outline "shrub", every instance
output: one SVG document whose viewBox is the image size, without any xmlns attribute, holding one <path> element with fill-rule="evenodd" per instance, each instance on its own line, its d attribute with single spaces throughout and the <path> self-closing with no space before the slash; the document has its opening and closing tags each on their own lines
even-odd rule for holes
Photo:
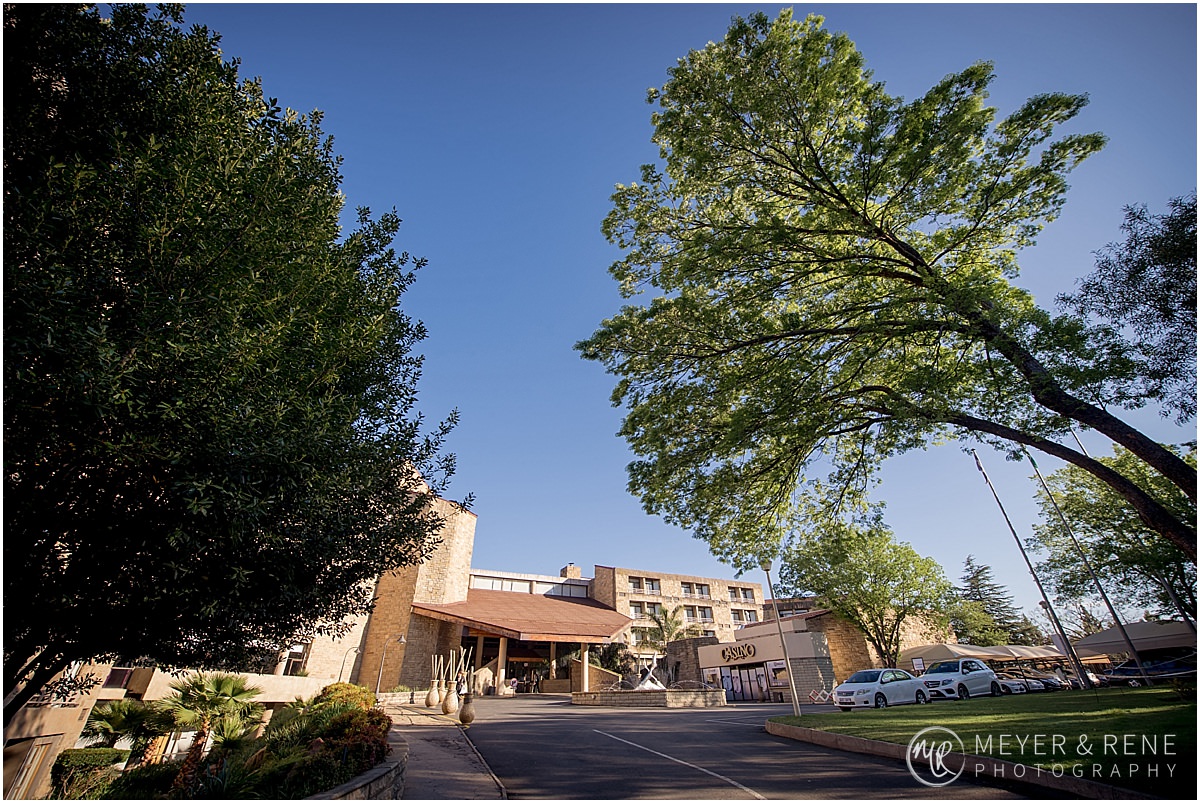
<svg viewBox="0 0 1200 803">
<path fill-rule="evenodd" d="M 335 683 L 324 687 L 314 700 L 314 705 L 319 707 L 328 704 L 346 703 L 355 705 L 365 710 L 375 707 L 376 701 L 375 694 L 365 687 L 349 683 Z"/>
<path fill-rule="evenodd" d="M 124 772 L 113 782 L 104 796 L 110 799 L 150 799 L 166 797 L 170 791 L 181 766 L 179 762 L 167 762 L 158 764 L 147 764 Z"/>
<path fill-rule="evenodd" d="M 264 798 L 298 798 L 325 791 L 349 780 L 379 763 L 388 754 L 387 734 L 391 724 L 390 718 L 380 711 L 343 706 L 308 711 L 279 730 L 269 748 L 272 757 L 264 761 L 256 791 Z"/>
<path fill-rule="evenodd" d="M 119 772 L 114 766 L 127 760 L 130 751 L 111 748 L 74 748 L 61 751 L 51 769 L 51 779 L 55 797 L 72 799 L 93 798 L 102 795 Z"/>
</svg>

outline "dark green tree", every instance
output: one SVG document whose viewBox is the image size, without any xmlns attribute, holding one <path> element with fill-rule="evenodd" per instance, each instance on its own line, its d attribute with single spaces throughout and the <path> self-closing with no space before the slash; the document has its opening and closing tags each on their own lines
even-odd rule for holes
<svg viewBox="0 0 1200 803">
<path fill-rule="evenodd" d="M 846 35 L 827 32 L 817 16 L 799 22 L 786 10 L 774 22 L 761 14 L 734 21 L 725 38 L 679 60 L 663 89 L 650 91 L 654 135 L 664 164 L 644 166 L 640 182 L 618 186 L 603 232 L 624 254 L 610 269 L 626 297 L 652 292 L 649 303 L 627 306 L 576 347 L 619 377 L 612 401 L 628 408 L 621 432 L 639 458 L 629 466 L 630 487 L 648 511 L 693 532 L 737 568 L 750 568 L 777 549 L 798 495 L 839 512 L 860 501 L 885 458 L 947 438 L 981 439 L 1020 459 L 1021 444 L 1054 455 L 1097 475 L 1130 502 L 1146 523 L 1195 559 L 1195 522 L 1178 519 L 1126 477 L 1058 441 L 1077 422 L 1122 444 L 1194 499 L 1196 470 L 1112 412 L 1111 402 L 1143 403 L 1124 390 L 1138 367 L 1120 343 L 1076 316 L 1052 316 L 1016 285 L 1018 254 L 1060 212 L 1070 171 L 1104 144 L 1101 134 L 1055 133 L 1085 107 L 1086 97 L 1054 93 L 1034 96 L 1001 121 L 986 101 L 991 65 L 973 64 L 910 102 L 887 94 Z"/>
<path fill-rule="evenodd" d="M 1148 529 L 1126 501 L 1090 474 L 1069 465 L 1044 477 L 1053 497 L 1053 502 L 1039 486 L 1036 497 L 1042 512 L 1042 523 L 1035 526 L 1030 546 L 1045 556 L 1038 562 L 1038 571 L 1056 594 L 1066 599 L 1085 599 L 1097 596 L 1095 585 L 1080 555 L 1057 514 L 1060 509 L 1078 543 L 1109 597 L 1124 606 L 1137 605 L 1153 614 L 1196 618 L 1196 568 L 1176 546 Z M 1175 487 L 1123 449 L 1115 446 L 1112 456 L 1097 459 L 1130 477 L 1179 517 L 1195 520 L 1197 506 Z M 1196 463 L 1195 449 L 1179 453 L 1186 461 Z"/>
<path fill-rule="evenodd" d="M 1159 402 L 1165 414 L 1173 413 L 1180 424 L 1196 416 L 1196 352 L 1197 300 L 1196 265 L 1197 253 L 1196 194 L 1190 196 L 1170 199 L 1166 215 L 1150 215 L 1145 205 L 1125 207 L 1124 242 L 1111 243 L 1098 252 L 1094 272 L 1078 282 L 1077 292 L 1058 297 L 1061 304 L 1085 315 L 1095 315 L 1116 325 L 1126 335 L 1140 366 L 1134 377 L 1139 386 L 1136 396 Z"/>
<path fill-rule="evenodd" d="M 996 582 L 991 567 L 977 562 L 972 554 L 964 560 L 963 572 L 955 592 L 961 603 L 956 615 L 951 618 L 958 641 L 983 646 L 1002 644 L 1032 645 L 1041 643 L 1042 637 L 1037 627 L 1018 609 L 1011 594 L 1006 587 Z"/>
<path fill-rule="evenodd" d="M 421 560 L 433 546 L 440 520 L 430 503 L 454 467 L 440 447 L 454 417 L 427 433 L 414 408 L 422 358 L 412 351 L 426 331 L 401 311 L 400 298 L 422 263 L 390 248 L 400 220 L 361 211 L 355 231 L 342 234 L 339 160 L 319 126 L 320 116 L 285 111 L 221 57 L 216 36 L 200 26 L 185 32 L 179 8 L 113 4 L 103 13 L 91 6 L 17 4 L 4 6 L 5 111 L 4 116 L 4 693 L 6 719 L 71 661 L 117 655 L 181 667 L 230 668 L 270 664 L 281 647 L 326 631 L 371 606 L 371 581 L 383 571 Z"/>
</svg>

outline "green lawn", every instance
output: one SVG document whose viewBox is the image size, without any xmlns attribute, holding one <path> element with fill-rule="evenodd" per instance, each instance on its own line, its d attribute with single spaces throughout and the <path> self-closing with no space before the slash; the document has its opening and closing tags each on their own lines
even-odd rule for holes
<svg viewBox="0 0 1200 803">
<path fill-rule="evenodd" d="M 779 717 L 774 721 L 906 745 L 920 729 L 936 725 L 951 729 L 961 738 L 965 752 L 1044 768 L 1165 797 L 1194 799 L 1196 790 L 1196 702 L 1194 690 L 1185 699 L 1175 690 L 1164 688 L 1112 689 L 1039 693 L 873 710 Z"/>
</svg>

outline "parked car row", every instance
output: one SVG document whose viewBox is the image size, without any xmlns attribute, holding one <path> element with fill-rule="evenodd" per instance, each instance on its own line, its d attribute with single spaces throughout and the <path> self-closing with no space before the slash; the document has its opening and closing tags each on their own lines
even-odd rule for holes
<svg viewBox="0 0 1200 803">
<path fill-rule="evenodd" d="M 1063 690 L 1073 688 L 1072 679 L 1047 672 L 1022 668 L 1019 672 L 996 672 L 978 659 L 964 658 L 937 662 L 918 677 L 904 670 L 893 668 L 859 670 L 835 689 L 831 701 L 840 710 L 847 711 L 857 708 L 879 708 L 907 704 L 923 704 L 936 700 L 966 700 L 973 696 L 994 696 Z"/>
</svg>

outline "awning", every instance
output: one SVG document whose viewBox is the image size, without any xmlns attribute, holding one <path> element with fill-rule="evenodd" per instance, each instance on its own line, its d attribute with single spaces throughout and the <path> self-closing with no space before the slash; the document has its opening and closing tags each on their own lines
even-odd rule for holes
<svg viewBox="0 0 1200 803">
<path fill-rule="evenodd" d="M 1125 624 L 1125 629 L 1138 652 L 1155 649 L 1196 647 L 1197 641 L 1195 633 L 1186 622 L 1174 621 L 1142 621 Z M 1113 627 L 1074 642 L 1075 647 L 1081 654 L 1096 655 L 1106 655 L 1128 653 L 1129 649 L 1118 628 Z"/>
<path fill-rule="evenodd" d="M 1014 656 L 1001 647 L 983 647 L 967 644 L 931 644 L 906 649 L 901 652 L 899 662 L 900 666 L 906 668 L 912 665 L 912 660 L 916 658 L 920 659 L 927 665 L 937 661 L 950 660 L 961 658 L 975 658 L 983 660 L 1013 660 Z"/>
<path fill-rule="evenodd" d="M 1004 645 L 997 648 L 1007 651 L 1014 659 L 1042 660 L 1065 660 L 1066 656 L 1055 647 L 1046 646 Z"/>
<path fill-rule="evenodd" d="M 446 604 L 413 603 L 412 609 L 415 614 L 439 620 L 458 623 L 487 634 L 527 641 L 582 643 L 607 643 L 631 622 L 630 618 L 592 599 L 477 589 L 471 588 L 466 601 Z"/>
</svg>

